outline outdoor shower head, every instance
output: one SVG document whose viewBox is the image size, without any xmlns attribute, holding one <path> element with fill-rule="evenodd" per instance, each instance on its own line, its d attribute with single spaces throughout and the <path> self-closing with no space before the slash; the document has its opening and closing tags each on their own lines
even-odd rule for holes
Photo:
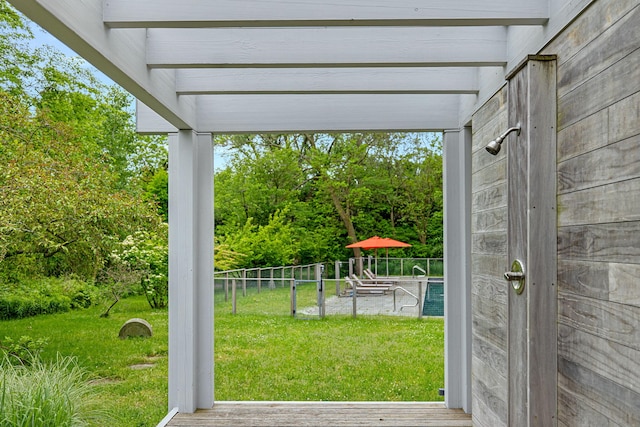
<svg viewBox="0 0 640 427">
<path fill-rule="evenodd" d="M 493 155 L 497 155 L 500 151 L 502 142 L 506 138 L 508 134 L 514 131 L 517 131 L 517 135 L 519 135 L 521 131 L 521 126 L 519 122 L 515 127 L 510 128 L 494 140 L 491 141 L 487 144 L 486 149 L 489 153 Z"/>
</svg>

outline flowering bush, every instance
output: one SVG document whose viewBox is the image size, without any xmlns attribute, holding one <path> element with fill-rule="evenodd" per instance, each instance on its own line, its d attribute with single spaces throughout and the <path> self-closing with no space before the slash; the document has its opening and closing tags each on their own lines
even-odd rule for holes
<svg viewBox="0 0 640 427">
<path fill-rule="evenodd" d="M 121 243 L 119 248 L 111 253 L 111 262 L 115 264 L 120 263 L 132 270 L 140 273 L 140 283 L 151 308 L 163 308 L 167 306 L 168 300 L 168 228 L 165 223 L 157 233 L 153 234 L 145 231 L 139 231 L 126 237 Z"/>
</svg>

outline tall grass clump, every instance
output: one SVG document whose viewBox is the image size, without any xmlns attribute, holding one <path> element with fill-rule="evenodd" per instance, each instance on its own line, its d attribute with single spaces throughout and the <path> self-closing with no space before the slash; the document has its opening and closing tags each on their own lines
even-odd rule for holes
<svg viewBox="0 0 640 427">
<path fill-rule="evenodd" d="M 78 366 L 74 358 L 59 356 L 54 362 L 46 363 L 36 358 L 28 365 L 12 363 L 11 356 L 6 354 L 0 362 L 0 427 L 77 427 L 109 424 L 107 415 L 98 409 L 99 404 L 88 381 L 86 372 Z"/>
</svg>

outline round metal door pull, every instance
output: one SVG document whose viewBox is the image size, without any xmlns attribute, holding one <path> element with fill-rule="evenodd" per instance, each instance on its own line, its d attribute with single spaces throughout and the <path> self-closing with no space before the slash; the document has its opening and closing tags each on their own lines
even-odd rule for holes
<svg viewBox="0 0 640 427">
<path fill-rule="evenodd" d="M 522 261 L 517 259 L 512 262 L 511 271 L 504 273 L 505 279 L 510 282 L 512 287 L 517 295 L 521 294 L 524 290 L 525 284 L 525 270 Z"/>
</svg>

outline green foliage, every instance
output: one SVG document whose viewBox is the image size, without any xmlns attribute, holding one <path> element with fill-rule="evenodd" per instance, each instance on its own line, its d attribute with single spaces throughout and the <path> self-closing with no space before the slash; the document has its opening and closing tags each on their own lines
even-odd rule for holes
<svg viewBox="0 0 640 427">
<path fill-rule="evenodd" d="M 48 115 L 31 116 L 27 105 L 15 98 L 0 92 L 0 141 L 2 145 L 0 160 L 4 166 L 0 173 L 0 270 L 12 268 L 3 264 L 28 264 L 35 267 L 30 274 L 60 275 L 72 273 L 88 279 L 94 278 L 112 249 L 114 240 L 140 229 L 151 228 L 159 221 L 152 206 L 140 202 L 133 194 L 117 189 L 117 178 L 100 160 L 86 154 L 81 135 L 77 135 L 64 124 L 52 121 Z"/>
<path fill-rule="evenodd" d="M 231 167 L 216 173 L 215 186 L 216 224 L 223 226 L 227 224 L 243 225 L 251 218 L 259 225 L 263 225 L 269 222 L 271 215 L 276 211 L 291 207 L 300 197 L 301 184 L 304 180 L 304 176 L 299 164 L 292 160 L 299 156 L 293 148 L 286 147 L 263 152 L 253 151 L 244 156 L 239 155 L 231 161 Z"/>
<path fill-rule="evenodd" d="M 155 234 L 140 231 L 128 236 L 120 243 L 120 247 L 112 252 L 111 257 L 113 265 L 122 264 L 139 273 L 142 289 L 151 308 L 163 308 L 167 306 L 168 298 L 168 228 L 165 223 Z"/>
<path fill-rule="evenodd" d="M 235 267 L 268 266 L 277 259 L 292 259 L 296 262 L 307 263 L 344 259 L 353 254 L 344 248 L 348 243 L 376 235 L 395 238 L 411 243 L 413 247 L 402 251 L 399 255 L 419 257 L 442 257 L 442 160 L 439 134 L 304 134 L 299 135 L 265 135 L 218 137 L 216 143 L 224 145 L 233 157 L 226 169 L 217 171 L 215 178 L 216 239 L 227 248 L 243 256 L 236 258 Z M 278 220 L 278 226 L 293 234 L 289 239 L 277 238 L 278 248 L 273 248 L 258 235 L 261 228 L 272 225 L 275 212 L 284 212 Z M 291 255 L 273 255 L 286 249 Z"/>
<path fill-rule="evenodd" d="M 136 134 L 131 106 L 132 98 L 120 88 L 106 86 L 97 79 L 84 60 L 66 56 L 47 46 L 33 50 L 28 43 L 33 37 L 30 23 L 4 1 L 0 1 L 0 162 L 4 166 L 0 170 L 0 280 L 17 283 L 35 275 L 56 276 L 74 274 L 92 281 L 102 268 L 115 243 L 138 230 L 154 230 L 159 219 L 154 203 L 140 203 L 144 176 L 167 162 L 165 138 L 142 137 Z"/>
<path fill-rule="evenodd" d="M 146 184 L 144 189 L 145 191 L 144 195 L 145 199 L 154 203 L 157 207 L 157 212 L 162 218 L 164 222 L 168 222 L 168 172 L 163 168 L 161 168 L 156 170 Z"/>
<path fill-rule="evenodd" d="M 42 338 L 34 339 L 29 336 L 22 336 L 16 341 L 9 337 L 5 337 L 4 340 L 0 341 L 0 350 L 2 350 L 3 360 L 13 364 L 18 364 L 26 366 L 32 365 L 35 362 L 40 361 L 40 356 L 44 348 L 48 342 L 48 338 Z"/>
<path fill-rule="evenodd" d="M 69 298 L 61 295 L 47 296 L 41 298 L 37 298 L 31 295 L 5 295 L 0 300 L 0 319 L 14 319 L 34 316 L 42 314 L 56 313 L 70 310 L 71 304 Z"/>
<path fill-rule="evenodd" d="M 219 240 L 220 244 L 229 248 L 233 254 L 242 254 L 236 258 L 236 262 L 242 259 L 243 265 L 258 266 L 268 266 L 291 265 L 295 264 L 298 244 L 291 222 L 286 219 L 286 211 L 277 211 L 270 216 L 268 224 L 255 226 L 253 218 L 249 218 L 241 229 L 227 234 Z"/>
<path fill-rule="evenodd" d="M 37 63 L 37 59 L 32 53 L 28 47 L 27 43 L 33 36 L 28 26 L 19 13 L 14 9 L 4 0 L 0 0 L 0 88 L 15 95 L 24 93 L 27 89 L 30 81 L 34 77 L 33 67 Z"/>
<path fill-rule="evenodd" d="M 229 245 L 225 243 L 220 243 L 216 236 L 214 255 L 214 263 L 215 269 L 221 271 L 237 269 L 242 265 L 244 265 L 244 261 L 245 255 L 237 252 L 235 250 L 231 249 Z"/>
<path fill-rule="evenodd" d="M 99 409 L 99 402 L 95 396 L 94 389 L 88 381 L 86 371 L 79 367 L 76 360 L 70 357 L 58 357 L 53 363 L 45 363 L 35 359 L 30 366 L 17 365 L 11 364 L 8 356 L 4 361 L 0 361 L 0 376 L 3 380 L 0 390 L 0 425 L 15 427 L 68 427 L 98 425 L 111 422 L 105 412 Z"/>
<path fill-rule="evenodd" d="M 68 311 L 71 309 L 86 308 L 92 305 L 96 300 L 97 291 L 93 285 L 74 279 L 68 279 L 42 278 L 25 281 L 20 284 L 5 284 L 0 290 L 0 320 L 14 319 Z"/>
</svg>

